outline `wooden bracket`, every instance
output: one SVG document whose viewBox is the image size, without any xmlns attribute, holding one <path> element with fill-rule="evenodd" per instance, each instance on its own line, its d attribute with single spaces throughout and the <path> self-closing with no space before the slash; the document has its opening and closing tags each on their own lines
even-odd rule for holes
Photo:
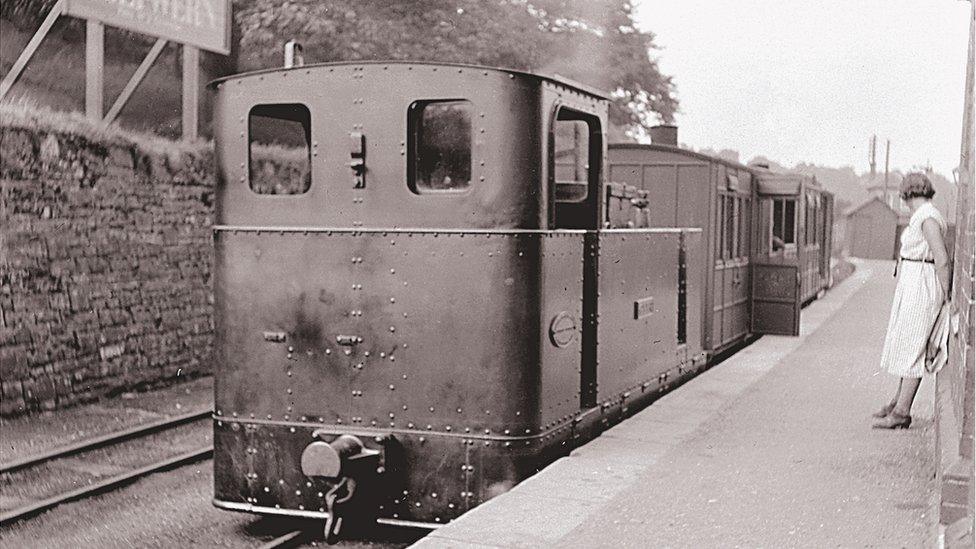
<svg viewBox="0 0 976 549">
<path fill-rule="evenodd" d="M 160 54 L 167 43 L 166 39 L 158 38 L 154 44 L 123 89 L 118 97 L 103 119 L 102 124 L 107 126 L 115 120 L 138 86 L 144 78 Z"/>
<path fill-rule="evenodd" d="M 19 77 L 26 65 L 50 30 L 53 25 L 64 10 L 65 0 L 58 0 L 49 13 L 38 30 L 35 33 L 9 71 L 0 83 L 0 101 L 4 98 Z"/>
</svg>

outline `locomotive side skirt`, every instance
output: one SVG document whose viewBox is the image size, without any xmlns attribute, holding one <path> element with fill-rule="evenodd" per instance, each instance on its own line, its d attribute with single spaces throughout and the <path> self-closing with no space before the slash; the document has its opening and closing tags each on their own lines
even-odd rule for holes
<svg viewBox="0 0 976 549">
<path fill-rule="evenodd" d="M 600 300 L 598 342 L 598 400 L 603 406 L 629 391 L 640 391 L 641 385 L 652 379 L 666 379 L 669 370 L 676 368 L 678 292 L 678 259 L 680 233 L 677 229 L 666 232 L 654 231 L 609 230 L 600 232 Z"/>
</svg>

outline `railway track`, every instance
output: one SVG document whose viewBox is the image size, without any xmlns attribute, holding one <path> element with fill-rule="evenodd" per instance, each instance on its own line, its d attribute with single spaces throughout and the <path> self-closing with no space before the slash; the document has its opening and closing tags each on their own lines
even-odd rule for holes
<svg viewBox="0 0 976 549">
<path fill-rule="evenodd" d="M 309 530 L 298 529 L 282 535 L 261 545 L 258 549 L 292 549 L 309 543 L 314 538 Z"/>
<path fill-rule="evenodd" d="M 176 430 L 181 427 L 204 421 L 210 421 L 211 410 L 193 412 L 108 434 L 58 448 L 6 464 L 0 465 L 0 478 L 8 485 L 13 476 L 27 476 L 34 470 L 55 467 L 60 463 L 70 462 L 100 451 L 104 453 L 114 447 L 121 450 L 125 444 Z M 62 504 L 83 499 L 111 491 L 154 473 L 169 470 L 213 457 L 213 445 L 209 444 L 205 446 L 197 446 L 187 451 L 127 469 L 116 474 L 89 479 L 87 484 L 79 488 L 58 491 L 52 495 L 45 494 L 40 497 L 30 497 L 28 502 L 0 511 L 0 528 L 31 517 Z M 107 454 L 102 460 L 112 462 L 111 454 Z"/>
</svg>

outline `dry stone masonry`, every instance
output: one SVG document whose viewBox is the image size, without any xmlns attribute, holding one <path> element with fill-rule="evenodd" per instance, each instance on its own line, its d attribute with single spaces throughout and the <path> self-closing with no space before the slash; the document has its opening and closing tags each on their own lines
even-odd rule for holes
<svg viewBox="0 0 976 549">
<path fill-rule="evenodd" d="M 0 352 L 0 415 L 51 409 L 116 392 L 209 372 L 213 325 L 211 292 L 213 192 L 212 153 L 209 148 L 153 142 L 151 146 L 123 137 L 72 129 L 28 129 L 6 120 L 0 126 Z"/>
</svg>

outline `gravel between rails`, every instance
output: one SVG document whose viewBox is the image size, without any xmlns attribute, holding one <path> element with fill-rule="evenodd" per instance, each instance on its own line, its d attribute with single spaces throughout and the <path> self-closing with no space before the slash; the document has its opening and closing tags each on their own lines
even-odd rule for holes
<svg viewBox="0 0 976 549">
<path fill-rule="evenodd" d="M 177 455 L 208 446 L 213 442 L 209 418 L 157 433 L 98 449 L 54 459 L 25 469 L 0 475 L 0 511 L 8 512 L 57 495 L 74 491 L 110 478 L 160 462 Z"/>
<path fill-rule="evenodd" d="M 223 511 L 212 507 L 212 460 L 199 463 L 144 478 L 120 490 L 77 502 L 66 504 L 31 519 L 0 530 L 0 546 L 24 548 L 107 548 L 158 547 L 162 548 L 257 547 L 301 526 L 310 526 L 319 531 L 323 524 Z M 382 549 L 405 547 L 420 538 L 426 532 L 378 527 L 370 534 L 371 540 L 344 540 L 335 546 L 345 549 L 372 548 Z M 311 544 L 326 547 L 321 541 Z"/>
</svg>

